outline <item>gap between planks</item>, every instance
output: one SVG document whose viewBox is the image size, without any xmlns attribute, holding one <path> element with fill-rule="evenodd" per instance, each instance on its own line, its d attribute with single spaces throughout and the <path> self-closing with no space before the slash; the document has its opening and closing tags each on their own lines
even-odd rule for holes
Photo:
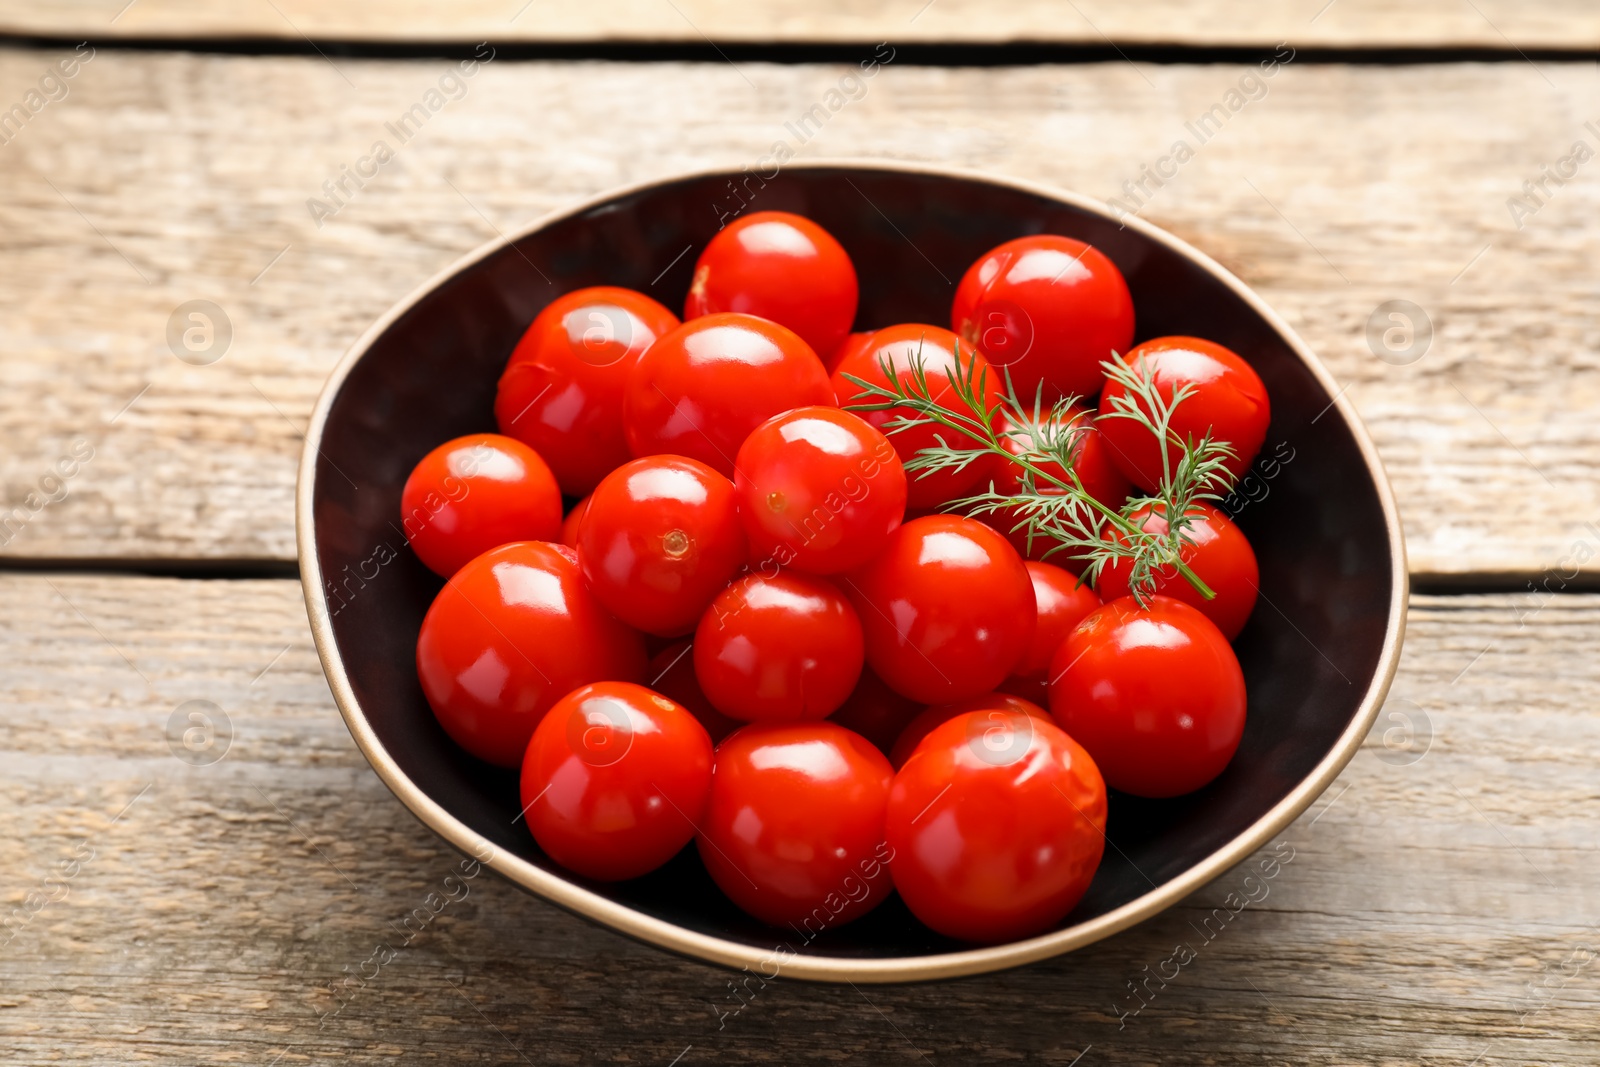
<svg viewBox="0 0 1600 1067">
<path fill-rule="evenodd" d="M 1127 61 L 1161 65 L 1208 65 L 1249 64 L 1271 56 L 1273 47 L 1259 44 L 1131 43 L 1077 43 L 1038 41 L 975 42 L 896 43 L 895 63 L 901 66 L 988 67 L 1095 64 Z M 787 65 L 855 63 L 880 42 L 870 41 L 755 43 L 731 41 L 595 41 L 575 42 L 494 42 L 497 61 L 684 63 L 748 62 Z M 311 38 L 149 36 L 94 40 L 97 51 L 176 52 L 238 56 L 291 56 L 366 59 L 468 59 L 474 56 L 477 43 L 443 40 L 398 42 L 336 38 Z M 1403 66 L 1473 63 L 1595 63 L 1600 50 L 1584 45 L 1522 48 L 1448 44 L 1436 46 L 1297 46 L 1295 62 L 1308 65 Z M 34 35 L 0 32 L 0 47 L 40 50 L 70 50 L 81 42 L 82 36 Z"/>
</svg>

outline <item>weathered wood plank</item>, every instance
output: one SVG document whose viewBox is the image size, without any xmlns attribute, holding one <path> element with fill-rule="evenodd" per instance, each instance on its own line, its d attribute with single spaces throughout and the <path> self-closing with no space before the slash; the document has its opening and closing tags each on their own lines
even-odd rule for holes
<svg viewBox="0 0 1600 1067">
<path fill-rule="evenodd" d="M 1217 45 L 1270 45 L 1282 40 L 1339 47 L 1581 48 L 1600 43 L 1600 16 L 1581 0 L 1477 0 L 1475 4 L 1422 0 L 1400 7 L 1379 0 L 1299 0 L 1263 5 L 1234 0 L 1138 0 L 1082 0 L 1069 4 L 1040 0 L 994 5 L 972 0 L 896 0 L 867 6 L 840 0 L 737 2 L 733 0 L 622 0 L 582 5 L 522 0 L 403 0 L 378 6 L 351 0 L 244 0 L 224 5 L 194 0 L 65 0 L 45 5 L 7 0 L 0 4 L 0 32 L 41 35 L 172 39 L 253 38 L 423 42 L 483 40 L 541 42 L 625 41 L 720 42 L 1053 42 L 1100 45 L 1104 42 Z"/>
<path fill-rule="evenodd" d="M 847 72 L 832 66 L 489 62 L 337 215 L 317 225 L 306 205 L 451 68 L 442 61 L 367 61 L 99 52 L 0 153 L 0 289 L 10 313 L 0 320 L 0 485 L 6 510 L 20 506 L 77 438 L 96 450 L 58 502 L 42 508 L 0 551 L 29 558 L 291 559 L 292 491 L 301 428 L 329 367 L 369 323 L 423 279 L 498 231 L 621 183 L 713 164 L 752 164 Z M 872 155 L 967 165 L 1114 198 L 1185 138 L 1196 150 L 1141 211 L 1217 256 L 1272 302 L 1320 353 L 1368 421 L 1393 477 L 1418 573 L 1540 573 L 1558 563 L 1600 515 L 1597 344 L 1600 189 L 1587 162 L 1532 215 L 1513 220 L 1506 201 L 1582 142 L 1595 149 L 1592 66 L 1511 64 L 1368 68 L 1288 64 L 1203 144 L 1188 127 L 1255 68 L 1113 64 L 1009 69 L 898 68 L 891 62 L 797 151 L 800 157 Z M 217 302 L 233 322 L 233 344 L 216 364 L 190 367 L 170 353 L 165 332 L 176 307 L 196 298 Z M 1396 367 L 1375 357 L 1364 335 L 1377 307 L 1398 298 L 1424 306 L 1436 331 L 1420 361 Z M 59 53 L 0 49 L 0 101 L 23 99 Z"/>
<path fill-rule="evenodd" d="M 1562 596 L 1520 622 L 1514 597 L 1416 598 L 1392 711 L 1432 737 L 1418 761 L 1384 744 L 1387 716 L 1332 790 L 1281 837 L 1294 851 L 1264 895 L 1209 941 L 1196 928 L 1251 869 L 1242 867 L 1160 917 L 1091 948 L 1018 971 L 931 986 L 860 989 L 771 983 L 734 1016 L 727 974 L 622 940 L 484 876 L 406 946 L 392 926 L 439 888 L 456 861 L 367 771 L 339 721 L 311 650 L 297 585 L 288 581 L 217 582 L 36 574 L 0 578 L 0 685 L 8 711 L 0 722 L 0 810 L 11 830 L 0 842 L 0 916 L 39 894 L 52 898 L 0 948 L 0 1048 L 15 1062 L 375 1063 L 393 1056 L 461 1063 L 911 1062 L 1104 1064 L 1591 1063 L 1600 1032 L 1599 796 L 1594 787 L 1600 596 Z M 216 702 L 232 720 L 233 742 L 222 761 L 197 767 L 173 757 L 165 727 L 176 705 L 196 698 Z M 403 950 L 383 966 L 367 964 L 380 942 Z M 1171 977 L 1176 945 L 1189 943 L 1196 957 Z M 367 977 L 336 997 L 329 985 L 359 971 Z M 1148 970 L 1169 975 L 1132 998 Z"/>
</svg>

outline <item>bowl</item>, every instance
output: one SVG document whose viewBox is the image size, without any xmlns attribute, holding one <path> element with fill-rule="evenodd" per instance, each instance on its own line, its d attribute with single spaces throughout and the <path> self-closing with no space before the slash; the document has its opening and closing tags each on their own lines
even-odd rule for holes
<svg viewBox="0 0 1600 1067">
<path fill-rule="evenodd" d="M 1245 859 L 1303 812 L 1357 752 L 1384 698 L 1399 658 L 1408 588 L 1402 533 L 1391 491 L 1373 444 L 1326 370 L 1281 319 L 1232 274 L 1186 243 L 1137 218 L 1118 219 L 1087 198 L 1020 182 L 930 166 L 830 161 L 790 165 L 770 177 L 734 170 L 700 172 L 625 188 L 552 215 L 468 255 L 399 303 L 358 340 L 332 373 L 309 424 L 297 491 L 298 559 L 316 645 L 337 704 L 361 752 L 398 799 L 450 844 L 538 897 L 642 941 L 725 966 L 823 981 L 887 982 L 989 972 L 1070 951 L 1154 915 Z M 1200 335 L 1230 347 L 1254 365 L 1273 397 L 1272 427 L 1237 517 L 1260 558 L 1261 600 L 1236 645 L 1249 693 L 1247 724 L 1237 754 L 1222 776 L 1199 792 L 1163 802 L 1112 794 L 1104 861 L 1085 896 L 1055 930 L 1025 940 L 983 947 L 952 941 L 926 930 L 895 897 L 864 918 L 806 941 L 794 930 L 769 928 L 743 915 L 716 890 L 690 847 L 652 875 L 619 885 L 574 877 L 544 856 L 521 821 L 515 773 L 479 763 L 450 743 L 430 712 L 414 670 L 414 647 L 424 613 L 442 583 L 408 549 L 398 523 L 402 485 L 416 461 L 447 438 L 492 429 L 496 378 L 523 331 L 546 303 L 568 290 L 602 283 L 636 288 L 680 309 L 698 252 L 727 219 L 746 208 L 806 214 L 837 236 L 852 256 L 862 284 L 857 329 L 913 320 L 946 326 L 955 283 L 974 258 L 1007 239 L 1042 232 L 1070 235 L 1099 247 L 1120 267 L 1135 297 L 1137 340 L 1172 334 Z"/>
</svg>

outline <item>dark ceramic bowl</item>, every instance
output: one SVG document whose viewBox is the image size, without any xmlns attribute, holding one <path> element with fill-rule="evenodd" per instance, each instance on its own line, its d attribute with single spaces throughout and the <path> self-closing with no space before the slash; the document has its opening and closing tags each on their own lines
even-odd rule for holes
<svg viewBox="0 0 1600 1067">
<path fill-rule="evenodd" d="M 451 844 L 550 902 L 647 942 L 718 963 L 818 980 L 905 981 L 989 971 L 1069 951 L 1152 916 L 1243 860 L 1306 809 L 1352 758 L 1376 717 L 1399 658 L 1408 585 L 1401 531 L 1390 489 L 1370 439 L 1322 366 L 1286 325 L 1236 278 L 1197 250 L 1135 217 L 1120 224 L 1097 204 L 1076 195 L 941 168 L 864 162 L 792 165 L 768 182 L 727 171 L 693 174 L 626 189 L 556 214 L 473 253 L 400 303 L 357 342 L 332 374 L 311 421 L 298 486 L 299 563 L 317 646 L 336 701 L 363 753 L 402 802 Z M 894 897 L 867 917 L 809 941 L 744 917 L 708 880 L 691 848 L 654 874 L 621 885 L 574 878 L 543 855 L 520 822 L 516 775 L 478 763 L 449 743 L 426 704 L 413 665 L 421 620 L 441 582 L 410 554 L 397 523 L 402 486 L 413 465 L 439 442 L 492 428 L 496 379 L 520 335 L 543 306 L 562 292 L 599 283 L 632 287 L 681 308 L 696 256 L 743 195 L 756 210 L 781 209 L 809 216 L 842 240 L 862 280 L 858 329 L 911 321 L 946 325 L 955 283 L 975 257 L 1007 239 L 1048 231 L 1089 241 L 1121 268 L 1136 300 L 1138 340 L 1169 334 L 1199 335 L 1235 349 L 1255 367 L 1271 392 L 1274 416 L 1263 455 L 1279 462 L 1256 476 L 1251 500 L 1237 516 L 1259 555 L 1262 596 L 1236 646 L 1250 692 L 1247 726 L 1237 755 L 1223 775 L 1198 793 L 1164 802 L 1112 796 L 1105 860 L 1085 897 L 1056 930 L 1023 941 L 979 948 L 933 935 Z"/>
</svg>

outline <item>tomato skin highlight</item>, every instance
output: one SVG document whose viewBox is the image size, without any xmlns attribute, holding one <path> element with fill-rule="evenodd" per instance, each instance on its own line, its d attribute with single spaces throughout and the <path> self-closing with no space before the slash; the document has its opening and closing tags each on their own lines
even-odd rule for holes
<svg viewBox="0 0 1600 1067">
<path fill-rule="evenodd" d="M 1217 595 L 1208 601 L 1173 567 L 1157 572 L 1154 592 L 1187 603 L 1208 617 L 1230 642 L 1238 636 L 1251 615 L 1259 593 L 1259 569 L 1255 554 L 1243 532 L 1222 511 L 1202 501 L 1190 505 L 1187 535 L 1193 542 L 1180 549 L 1180 559 Z M 1128 579 L 1132 564 L 1119 560 L 1103 566 L 1096 582 L 1102 599 L 1108 601 L 1129 595 Z M 1138 509 L 1130 518 L 1144 530 L 1165 535 L 1168 528 L 1162 505 Z"/>
<path fill-rule="evenodd" d="M 605 882 L 636 878 L 664 864 L 692 840 L 710 794 L 713 747 L 705 730 L 687 710 L 662 695 L 632 683 L 608 681 L 582 686 L 555 702 L 535 731 L 521 767 L 520 790 L 527 825 L 541 848 L 557 863 L 584 876 Z"/>
<path fill-rule="evenodd" d="M 1134 306 L 1127 284 L 1118 268 L 1100 250 L 1072 238 L 1048 234 L 1023 237 L 1001 244 L 974 262 L 960 280 L 952 307 L 952 331 L 983 354 L 997 374 L 1007 369 L 1018 395 L 1030 404 L 1041 382 L 1046 405 L 1066 395 L 1091 399 L 1099 393 L 1105 377 L 1099 363 L 1127 350 L 1134 335 Z"/>
<path fill-rule="evenodd" d="M 928 707 L 908 723 L 894 743 L 890 752 L 890 764 L 899 771 L 926 737 L 940 726 L 954 718 L 974 712 L 996 711 L 1023 714 L 1054 723 L 1046 709 L 1034 701 L 1001 692 L 995 692 L 947 704 Z"/>
<path fill-rule="evenodd" d="M 695 318 L 662 337 L 641 356 L 629 374 L 623 407 L 626 436 L 633 456 L 676 454 L 697 460 L 732 478 L 737 451 L 751 431 L 772 416 L 804 405 L 835 406 L 834 392 L 819 358 L 798 335 L 776 323 L 747 314 L 725 313 Z"/>
<path fill-rule="evenodd" d="M 497 434 L 474 434 L 453 439 L 429 452 L 414 468 L 403 487 L 401 499 L 402 525 L 411 547 L 426 566 L 446 579 L 480 553 L 513 541 L 557 539 L 561 524 L 560 492 L 548 466 L 537 452 L 519 441 Z"/>
<path fill-rule="evenodd" d="M 515 348 L 498 383 L 494 414 L 501 432 L 528 444 L 546 458 L 563 492 L 574 497 L 586 494 L 610 471 L 631 457 L 621 421 L 625 386 L 633 366 L 648 347 L 681 323 L 671 311 L 643 294 L 623 288 L 604 286 L 580 289 L 557 298 L 540 312 Z"/>
<path fill-rule="evenodd" d="M 642 638 L 609 614 L 584 586 L 570 548 L 541 542 L 520 542 L 498 547 L 473 559 L 446 582 L 423 619 L 415 653 L 419 681 L 440 725 L 456 744 L 478 758 L 503 767 L 518 767 L 537 724 L 552 704 L 580 685 L 603 680 L 638 680 L 645 668 Z"/>
<path fill-rule="evenodd" d="M 874 333 L 870 343 L 844 356 L 832 375 L 832 385 L 842 407 L 848 409 L 862 391 L 851 376 L 888 389 L 891 380 L 884 375 L 882 364 L 887 358 L 896 378 L 907 392 L 920 391 L 913 374 L 914 357 L 921 356 L 929 399 L 958 414 L 970 414 L 951 384 L 960 366 L 973 359 L 980 375 L 988 365 L 953 334 L 937 326 L 913 323 L 891 326 Z M 917 472 L 907 476 L 907 507 L 913 511 L 931 509 L 978 490 L 988 471 L 984 464 L 974 463 L 961 471 Z M 931 423 L 887 436 L 904 464 L 915 456 L 920 449 L 937 445 L 940 437 L 953 446 L 977 447 L 981 443 L 971 437 Z M 893 410 L 853 412 L 880 431 L 897 416 Z M 984 378 L 983 401 L 992 405 L 1000 396 L 1000 381 L 992 369 Z"/>
<path fill-rule="evenodd" d="M 1122 356 L 1122 362 L 1136 368 L 1142 360 L 1153 375 L 1156 385 L 1169 400 L 1179 386 L 1189 384 L 1196 388 L 1175 410 L 1169 427 L 1179 440 L 1200 440 L 1209 430 L 1215 439 L 1230 443 L 1237 454 L 1224 464 L 1237 480 L 1249 470 L 1265 439 L 1270 421 L 1270 402 L 1266 387 L 1254 369 L 1235 352 L 1219 344 L 1194 337 L 1174 336 L 1147 340 Z M 1158 486 L 1163 468 L 1161 447 L 1149 429 L 1128 418 L 1110 416 L 1114 398 L 1126 395 L 1124 387 L 1111 381 L 1101 396 L 1097 423 L 1110 448 L 1112 459 L 1135 485 L 1153 490 Z M 1177 443 L 1169 441 L 1166 448 L 1169 463 L 1176 464 L 1182 451 Z"/>
<path fill-rule="evenodd" d="M 1212 622 L 1192 606 L 1169 597 L 1155 596 L 1144 610 L 1130 597 L 1114 600 L 1087 616 L 1059 647 L 1051 666 L 1050 709 L 1057 722 L 1093 756 L 1110 787 L 1142 797 L 1163 798 L 1187 794 L 1209 783 L 1225 769 L 1237 749 L 1245 725 L 1246 695 L 1242 670 L 1228 641 Z"/>
<path fill-rule="evenodd" d="M 844 587 L 855 606 L 864 631 L 867 663 L 896 691 L 924 704 L 945 703 L 990 692 L 1012 672 L 1027 652 L 1035 627 L 1036 610 L 1032 582 L 1021 558 L 1003 536 L 979 522 L 956 515 L 928 515 L 903 524 L 891 536 L 884 550 L 870 563 L 844 580 Z"/>
<path fill-rule="evenodd" d="M 1067 915 L 1089 887 L 1104 852 L 1107 803 L 1105 784 L 1090 754 L 1052 723 L 1026 714 L 998 710 L 970 712 L 947 721 L 928 735 L 895 777 L 887 809 L 885 833 L 894 857 L 891 866 L 896 889 L 915 916 L 939 934 L 971 942 L 992 943 L 1030 937 L 1052 928 Z"/>
<path fill-rule="evenodd" d="M 788 212 L 764 211 L 744 215 L 718 231 L 699 256 L 684 309 L 685 321 L 720 312 L 744 313 L 771 320 L 796 333 L 820 356 L 831 354 L 843 342 L 855 317 L 858 301 L 858 278 L 849 256 L 835 238 L 812 220 Z"/>
<path fill-rule="evenodd" d="M 876 555 L 903 518 L 907 491 L 906 476 L 892 443 L 868 423 L 851 413 L 828 407 L 805 407 L 783 413 L 755 428 L 738 451 L 735 479 L 741 513 L 753 560 L 766 561 L 815 574 L 835 574 L 858 567 Z"/>
<path fill-rule="evenodd" d="M 597 599 L 622 621 L 649 634 L 670 638 L 690 632 L 714 597 L 745 564 L 747 549 L 731 481 L 706 465 L 682 456 L 660 455 L 629 462 L 607 476 L 596 489 L 580 524 L 578 554 L 584 580 Z"/>
<path fill-rule="evenodd" d="M 831 722 L 747 725 L 724 740 L 716 750 L 710 799 L 697 841 L 700 855 L 713 880 L 733 902 L 750 915 L 774 926 L 791 926 L 807 938 L 857 919 L 882 902 L 892 889 L 888 866 L 890 854 L 884 843 L 884 814 L 893 774 L 886 758 L 865 739 Z"/>
<path fill-rule="evenodd" d="M 695 674 L 707 699 L 724 715 L 747 722 L 771 722 L 826 718 L 842 704 L 858 682 L 864 661 L 862 629 L 850 601 L 831 583 L 819 577 L 784 572 L 771 577 L 759 574 L 742 577 L 720 592 L 705 612 L 696 631 L 693 651 Z"/>
</svg>

